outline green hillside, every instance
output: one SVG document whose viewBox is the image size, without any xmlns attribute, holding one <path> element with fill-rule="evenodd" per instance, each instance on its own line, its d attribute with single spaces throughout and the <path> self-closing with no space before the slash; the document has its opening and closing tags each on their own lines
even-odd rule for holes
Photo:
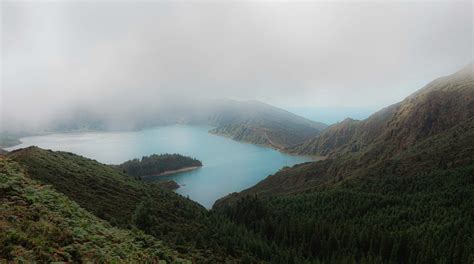
<svg viewBox="0 0 474 264">
<path fill-rule="evenodd" d="M 297 165 L 290 169 L 283 170 L 269 177 L 250 189 L 242 192 L 242 194 L 259 193 L 289 193 L 306 189 L 343 179 L 375 172 L 385 173 L 390 170 L 397 171 L 401 174 L 433 170 L 473 164 L 474 154 L 474 80 L 473 65 L 468 65 L 466 68 L 452 75 L 436 80 L 398 104 L 385 108 L 364 121 L 347 120 L 326 130 L 323 134 L 315 138 L 310 143 L 322 143 L 323 148 L 316 144 L 310 149 L 315 152 L 301 152 L 307 154 L 321 154 L 329 156 L 327 160 L 320 162 Z M 328 137 L 332 140 L 325 141 Z"/>
<path fill-rule="evenodd" d="M 212 111 L 214 112 L 208 122 L 217 127 L 209 132 L 211 133 L 229 137 L 235 140 L 272 147 L 280 150 L 300 144 L 316 136 L 327 127 L 327 125 L 309 120 L 286 111 L 257 101 L 240 102 L 228 100 L 228 101 L 217 105 Z"/>
<path fill-rule="evenodd" d="M 144 228 L 146 232 L 158 236 L 172 246 L 177 245 L 185 241 L 190 241 L 192 236 L 202 228 L 200 221 L 206 215 L 206 210 L 198 204 L 171 192 L 160 188 L 154 184 L 148 184 L 132 178 L 112 167 L 71 153 L 63 152 L 54 152 L 34 147 L 11 152 L 9 157 L 20 163 L 24 167 L 31 178 L 53 186 L 57 191 L 61 192 L 87 210 L 105 220 L 117 226 L 126 228 L 134 224 L 140 227 L 142 219 L 135 217 L 145 211 L 152 211 L 145 217 L 153 219 L 146 220 L 157 224 L 150 229 Z M 182 235 L 189 236 L 183 238 Z"/>
<path fill-rule="evenodd" d="M 331 158 L 321 161 L 295 165 L 291 168 L 284 168 L 275 174 L 268 177 L 254 186 L 237 194 L 233 194 L 218 201 L 217 206 L 221 202 L 228 202 L 242 196 L 249 195 L 269 196 L 302 192 L 314 189 L 324 185 L 330 185 L 347 178 L 360 177 L 365 177 L 369 175 L 383 175 L 388 173 L 406 177 L 421 172 L 465 166 L 474 164 L 474 116 L 444 132 L 421 141 L 409 148 L 397 154 L 383 160 L 370 163 L 365 160 L 365 154 L 376 155 L 376 152 L 372 149 L 335 158 Z"/>
<path fill-rule="evenodd" d="M 377 155 L 365 155 L 365 162 L 372 162 L 377 159 L 384 159 L 398 152 L 410 147 L 421 140 L 440 133 L 474 116 L 474 64 L 470 64 L 456 73 L 436 79 L 402 101 L 398 103 L 382 109 L 365 120 L 359 121 L 347 119 L 326 129 L 322 134 L 289 150 L 300 154 L 321 155 L 332 157 L 375 149 Z"/>
<path fill-rule="evenodd" d="M 30 147 L 9 153 L 8 157 L 16 161 L 25 168 L 27 177 L 53 186 L 55 190 L 62 193 L 88 211 L 120 228 L 136 228 L 163 241 L 166 245 L 175 250 L 179 256 L 197 263 L 233 263 L 241 261 L 252 262 L 260 261 L 285 263 L 285 257 L 289 255 L 286 249 L 265 241 L 242 226 L 236 225 L 219 213 L 209 212 L 203 207 L 189 199 L 162 188 L 155 184 L 142 181 L 129 176 L 110 166 L 71 153 L 56 151 L 45 150 L 35 147 Z"/>
<path fill-rule="evenodd" d="M 38 204 L 53 210 L 57 204 L 36 198 L 31 202 L 28 197 L 38 195 L 43 198 L 43 190 L 62 198 L 60 205 L 69 201 L 68 208 L 76 206 L 80 214 L 53 214 L 63 221 L 85 221 L 91 240 L 76 240 L 84 259 L 100 260 L 90 241 L 102 244 L 101 236 L 110 234 L 95 227 L 100 224 L 112 233 L 119 233 L 127 237 L 117 241 L 113 239 L 101 247 L 105 260 L 113 261 L 117 254 L 134 262 L 140 255 L 133 253 L 141 247 L 160 252 L 155 256 L 173 261 L 178 257 L 199 263 L 474 263 L 474 100 L 474 86 L 472 65 L 461 71 L 435 81 L 401 102 L 382 110 L 364 121 L 348 120 L 327 129 L 320 135 L 289 150 L 312 154 L 326 155 L 327 159 L 284 168 L 250 188 L 218 200 L 211 211 L 188 199 L 152 183 L 143 182 L 137 177 L 131 177 L 111 166 L 67 152 L 51 151 L 33 147 L 10 152 L 5 156 L 18 163 L 3 160 L 8 175 L 20 175 L 24 182 L 47 184 L 53 186 L 29 192 L 29 185 L 13 183 L 0 190 L 5 217 L 0 218 L 0 228 L 6 227 L 21 235 L 20 239 L 3 232 L 0 241 L 7 245 L 2 253 L 5 258 L 28 256 L 41 259 L 45 256 L 56 259 L 66 249 L 57 240 L 63 238 L 43 231 L 36 233 L 37 228 L 54 228 L 30 222 L 24 224 L 9 216 L 18 211 L 34 220 L 36 209 L 23 207 Z M 233 131 L 240 131 L 238 139 L 267 144 L 279 137 L 265 137 L 258 131 L 248 132 L 254 122 L 260 123 L 262 114 L 249 115 L 251 121 L 243 123 L 224 134 L 234 137 Z M 240 120 L 240 116 L 229 117 L 224 113 L 207 122 L 226 122 L 230 120 Z M 133 236 L 146 237 L 154 246 L 148 247 L 143 243 L 135 244 Z M 67 251 L 66 259 L 75 259 L 74 251 Z M 80 229 L 72 229 L 73 234 L 80 236 Z M 154 253 L 144 253 L 153 259 Z M 279 142 L 272 147 L 282 147 Z M 229 122 L 224 126 L 235 126 Z"/>
<path fill-rule="evenodd" d="M 455 74 L 437 80 L 400 103 L 382 110 L 364 121 L 347 120 L 330 128 L 301 148 L 306 153 L 328 155 L 328 160 L 302 164 L 280 170 L 249 189 L 225 197 L 216 202 L 214 209 L 224 214 L 238 224 L 242 224 L 262 237 L 292 251 L 298 263 L 303 259 L 331 263 L 467 263 L 474 261 L 474 216 L 472 208 L 474 196 L 474 87 L 472 65 Z"/>
<path fill-rule="evenodd" d="M 474 217 L 472 209 L 474 202 L 474 165 L 455 169 L 434 171 L 429 173 L 420 173 L 410 177 L 401 177 L 395 174 L 355 178 L 312 191 L 272 198 L 258 198 L 258 196 L 247 196 L 239 199 L 234 205 L 221 207 L 220 210 L 236 223 L 243 224 L 268 241 L 272 241 L 285 248 L 291 249 L 296 259 L 304 259 L 329 263 L 472 263 L 474 259 Z"/>
<path fill-rule="evenodd" d="M 0 158 L 0 234 L 0 262 L 6 261 L 23 262 L 52 262 L 56 261 L 77 262 L 140 262 L 157 263 L 161 261 L 180 263 L 186 262 L 177 258 L 177 254 L 162 244 L 162 242 L 137 230 L 124 230 L 113 227 L 105 221 L 101 220 L 85 210 L 64 195 L 57 192 L 51 187 L 40 183 L 25 176 L 23 170 L 19 164 L 8 159 Z"/>
<path fill-rule="evenodd" d="M 89 211 L 115 224 L 126 226 L 132 220 L 135 209 L 147 197 L 160 201 L 158 210 L 175 213 L 168 215 L 161 214 L 160 218 L 167 217 L 168 221 L 174 221 L 176 228 L 186 228 L 179 223 L 186 223 L 182 218 L 186 215 L 198 218 L 205 210 L 199 205 L 175 194 L 161 189 L 152 184 L 145 184 L 132 178 L 110 166 L 67 152 L 55 152 L 35 147 L 31 147 L 11 152 L 8 156 L 23 165 L 27 170 L 29 177 L 51 185 L 75 201 Z"/>
<path fill-rule="evenodd" d="M 328 263 L 340 262 L 381 263 L 471 263 L 474 259 L 474 216 L 472 208 L 474 200 L 474 117 L 467 122 L 456 126 L 445 133 L 434 136 L 387 160 L 365 166 L 357 164 L 357 159 L 331 159 L 320 162 L 304 164 L 284 169 L 249 189 L 222 199 L 215 204 L 214 209 L 224 214 L 238 224 L 243 224 L 268 241 L 274 241 L 282 247 L 292 249 L 297 258 L 316 260 Z"/>
</svg>

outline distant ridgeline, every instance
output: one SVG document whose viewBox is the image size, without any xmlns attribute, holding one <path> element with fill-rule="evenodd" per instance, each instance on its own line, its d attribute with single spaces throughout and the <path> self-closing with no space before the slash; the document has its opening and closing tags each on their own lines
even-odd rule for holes
<svg viewBox="0 0 474 264">
<path fill-rule="evenodd" d="M 140 159 L 135 159 L 127 161 L 117 166 L 121 170 L 129 175 L 134 176 L 157 176 L 164 173 L 172 171 L 176 171 L 182 169 L 202 166 L 202 162 L 194 158 L 189 157 L 178 154 L 154 154 L 149 156 L 145 156 Z"/>
<path fill-rule="evenodd" d="M 0 148 L 6 148 L 20 144 L 21 144 L 21 141 L 19 140 L 21 137 L 25 137 L 30 135 L 29 133 L 19 132 L 16 133 L 4 131 L 0 131 Z"/>
<path fill-rule="evenodd" d="M 132 130 L 139 130 L 152 127 L 179 124 L 212 126 L 211 133 L 228 137 L 238 141 L 242 141 L 271 147 L 280 150 L 294 146 L 313 138 L 326 128 L 326 124 L 312 121 L 284 110 L 258 101 L 240 101 L 222 99 L 218 100 L 204 100 L 193 102 L 181 102 L 178 108 L 174 105 L 168 107 L 163 105 L 163 109 L 151 109 L 147 111 L 141 111 L 140 116 L 124 117 L 124 121 L 116 118 L 109 118 L 102 114 L 93 112 L 89 109 L 82 109 L 64 119 L 57 120 L 49 127 L 44 129 L 48 131 L 64 132 L 75 131 Z"/>
</svg>

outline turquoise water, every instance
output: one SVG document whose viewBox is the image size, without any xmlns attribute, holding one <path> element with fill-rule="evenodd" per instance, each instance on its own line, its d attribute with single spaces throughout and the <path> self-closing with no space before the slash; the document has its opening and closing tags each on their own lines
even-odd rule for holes
<svg viewBox="0 0 474 264">
<path fill-rule="evenodd" d="M 310 161 L 310 157 L 295 156 L 284 154 L 272 149 L 234 141 L 228 138 L 212 135 L 207 132 L 211 127 L 176 125 L 172 126 L 160 127 L 134 132 L 105 132 L 56 134 L 21 138 L 23 143 L 10 149 L 15 149 L 33 145 L 48 149 L 68 151 L 109 164 L 117 164 L 133 158 L 137 158 L 155 153 L 178 153 L 197 158 L 203 162 L 203 167 L 195 170 L 166 176 L 166 178 L 175 180 L 178 184 L 182 185 L 176 192 L 198 202 L 208 208 L 212 207 L 215 200 L 233 192 L 238 192 L 255 184 L 269 175 L 274 173 L 284 166 L 289 166 L 299 163 Z"/>
</svg>

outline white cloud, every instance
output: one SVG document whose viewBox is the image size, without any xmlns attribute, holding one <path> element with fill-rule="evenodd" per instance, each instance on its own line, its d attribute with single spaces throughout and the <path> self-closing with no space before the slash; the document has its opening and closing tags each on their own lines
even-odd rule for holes
<svg viewBox="0 0 474 264">
<path fill-rule="evenodd" d="M 44 2 L 2 2 L 2 91 L 1 106 L 5 120 L 41 121 L 69 107 L 83 104 L 107 111 L 123 111 L 181 96 L 224 97 L 262 100 L 276 105 L 335 106 L 382 106 L 399 100 L 435 77 L 454 71 L 471 61 L 473 44 L 472 3 L 447 1 L 330 3 L 326 2 L 231 2 L 227 3 L 207 2 Z"/>
</svg>

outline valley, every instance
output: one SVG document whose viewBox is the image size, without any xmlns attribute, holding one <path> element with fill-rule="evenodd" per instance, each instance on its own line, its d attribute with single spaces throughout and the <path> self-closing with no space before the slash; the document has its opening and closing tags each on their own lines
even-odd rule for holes
<svg viewBox="0 0 474 264">
<path fill-rule="evenodd" d="M 84 217 L 119 236 L 149 235 L 149 243 L 165 243 L 145 255 L 151 258 L 164 258 L 171 262 L 190 261 L 194 263 L 353 263 L 468 263 L 474 260 L 474 216 L 471 209 L 474 202 L 474 76 L 471 64 L 462 70 L 433 82 L 401 102 L 385 108 L 362 121 L 348 119 L 329 127 L 305 142 L 285 149 L 285 151 L 302 154 L 325 155 L 327 159 L 316 161 L 286 154 L 273 150 L 210 135 L 207 127 L 170 126 L 134 132 L 98 132 L 23 138 L 22 148 L 3 154 L 1 166 L 2 188 L 0 199 L 11 200 L 11 181 L 23 181 L 32 186 L 49 185 L 55 196 L 69 204 L 76 203 L 84 209 Z M 111 166 L 100 163 L 117 164 L 134 157 L 150 155 L 155 149 L 199 158 L 204 166 L 197 170 L 159 177 L 183 184 L 176 193 L 169 191 L 174 185 L 166 186 L 143 180 Z M 49 259 L 66 260 L 89 256 L 88 249 L 59 237 L 61 243 L 75 249 L 74 253 L 52 255 Z M 29 236 L 31 231 L 23 229 L 4 215 L 2 229 L 7 232 Z M 9 259 L 18 254 L 10 236 L 0 241 L 3 246 L 2 257 Z M 31 253 L 35 247 L 25 241 L 20 248 L 27 258 L 38 259 L 37 253 Z M 136 251 L 122 251 L 121 260 L 136 258 Z M 75 152 L 86 157 L 68 152 L 46 150 L 26 145 L 36 145 Z M 30 214 L 20 201 L 14 214 Z M 257 167 L 259 176 L 247 183 L 247 179 Z M 44 200 L 34 198 L 25 204 L 41 204 Z M 8 213 L 17 201 L 6 202 Z M 209 195 L 210 185 L 216 192 L 202 199 L 201 194 Z M 50 237 L 34 234 L 49 243 Z M 233 164 L 215 172 L 211 173 L 224 164 Z M 129 233 L 130 228 L 138 228 L 138 233 Z M 206 183 L 203 177 L 215 174 Z M 245 141 L 246 135 L 236 139 Z M 192 163 L 198 161 L 182 157 Z M 188 192 L 193 187 L 198 193 Z M 235 191 L 222 187 L 232 186 Z M 199 149 L 207 152 L 193 152 Z"/>
<path fill-rule="evenodd" d="M 474 12 L 472 0 L 372 1 L 161 1 L 18 1 L 0 0 L 0 264 L 34 263 L 203 264 L 474 264 Z"/>
</svg>

